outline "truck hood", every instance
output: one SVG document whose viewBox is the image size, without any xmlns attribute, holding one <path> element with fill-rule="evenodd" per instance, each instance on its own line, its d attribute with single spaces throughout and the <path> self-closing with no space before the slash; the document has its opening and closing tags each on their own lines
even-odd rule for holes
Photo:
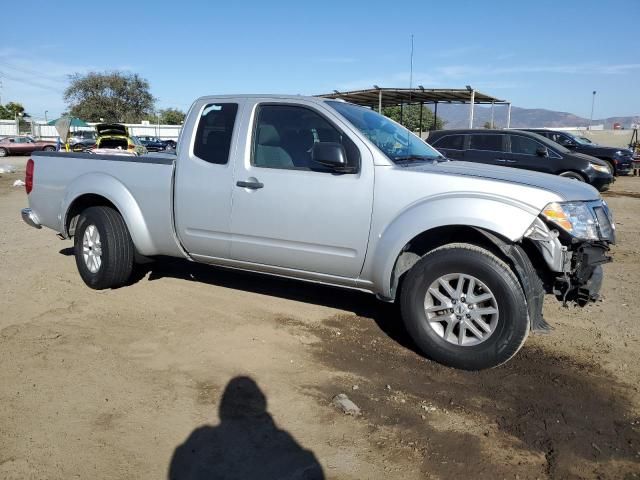
<svg viewBox="0 0 640 480">
<path fill-rule="evenodd" d="M 121 124 L 115 123 L 105 123 L 101 124 L 97 124 L 95 127 L 98 134 L 102 136 L 107 135 L 117 135 L 128 136 L 128 132 L 127 127 Z"/>
<path fill-rule="evenodd" d="M 432 164 L 416 164 L 405 168 L 418 172 L 428 172 L 486 179 L 514 183 L 542 189 L 553 193 L 568 201 L 592 201 L 600 198 L 598 191 L 586 183 L 553 175 L 520 169 L 461 161 L 449 161 Z"/>
</svg>

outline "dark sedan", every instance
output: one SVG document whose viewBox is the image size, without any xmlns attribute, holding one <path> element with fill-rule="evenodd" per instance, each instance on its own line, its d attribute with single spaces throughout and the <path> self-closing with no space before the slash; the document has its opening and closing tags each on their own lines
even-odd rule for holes
<svg viewBox="0 0 640 480">
<path fill-rule="evenodd" d="M 160 138 L 149 136 L 138 136 L 138 138 L 142 144 L 146 147 L 148 151 L 153 152 L 163 151 L 170 148 L 167 141 L 159 139 Z"/>
<path fill-rule="evenodd" d="M 22 136 L 11 136 L 0 139 L 0 157 L 4 157 L 10 155 L 15 155 L 30 154 L 35 151 L 52 151 L 56 150 L 56 142 L 46 141 L 38 141 L 29 136 L 20 135 Z"/>
<path fill-rule="evenodd" d="M 442 130 L 433 132 L 429 135 L 428 142 L 450 159 L 482 163 L 531 170 L 558 175 L 575 180 L 589 183 L 600 191 L 606 190 L 614 179 L 607 163 L 595 157 L 573 152 L 542 136 L 529 132 L 517 130 Z"/>
</svg>

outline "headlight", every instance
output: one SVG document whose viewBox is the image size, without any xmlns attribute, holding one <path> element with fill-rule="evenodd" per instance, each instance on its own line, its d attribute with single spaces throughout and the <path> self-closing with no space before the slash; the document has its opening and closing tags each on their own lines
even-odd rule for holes
<svg viewBox="0 0 640 480">
<path fill-rule="evenodd" d="M 591 168 L 592 168 L 597 171 L 610 174 L 611 173 L 608 167 L 604 165 L 594 164 L 596 163 L 590 163 Z"/>
<path fill-rule="evenodd" d="M 596 222 L 591 210 L 586 204 L 581 202 L 563 203 L 558 203 L 554 202 L 546 206 L 542 213 L 545 218 L 560 227 L 568 233 L 577 238 L 587 240 L 599 240 Z"/>
</svg>

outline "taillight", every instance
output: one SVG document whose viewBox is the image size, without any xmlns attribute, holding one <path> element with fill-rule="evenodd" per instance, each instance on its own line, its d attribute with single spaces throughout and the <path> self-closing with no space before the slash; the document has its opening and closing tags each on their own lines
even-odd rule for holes
<svg viewBox="0 0 640 480">
<path fill-rule="evenodd" d="M 129 150 L 133 150 L 135 149 L 135 145 L 129 145 L 128 148 Z"/>
<path fill-rule="evenodd" d="M 26 165 L 25 184 L 26 194 L 30 194 L 33 188 L 34 168 L 34 161 L 31 159 L 29 159 Z"/>
</svg>

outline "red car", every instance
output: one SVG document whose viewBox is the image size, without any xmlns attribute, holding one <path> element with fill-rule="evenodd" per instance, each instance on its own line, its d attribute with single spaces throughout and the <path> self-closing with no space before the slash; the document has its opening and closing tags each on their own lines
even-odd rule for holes
<svg viewBox="0 0 640 480">
<path fill-rule="evenodd" d="M 56 143 L 49 141 L 37 141 L 28 136 L 11 136 L 0 139 L 0 157 L 4 157 L 10 155 L 30 154 L 34 151 L 52 151 L 56 150 Z"/>
</svg>

